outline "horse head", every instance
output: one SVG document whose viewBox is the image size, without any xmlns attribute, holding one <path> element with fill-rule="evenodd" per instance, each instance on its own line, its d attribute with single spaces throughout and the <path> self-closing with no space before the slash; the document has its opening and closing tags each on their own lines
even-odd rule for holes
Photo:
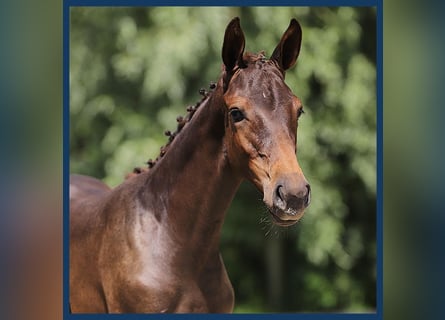
<svg viewBox="0 0 445 320">
<path fill-rule="evenodd" d="M 225 152 L 231 166 L 251 182 L 262 192 L 264 201 L 277 225 L 288 226 L 297 222 L 303 216 L 305 208 L 310 204 L 310 187 L 297 160 L 297 131 L 298 119 L 303 112 L 303 107 L 300 100 L 284 82 L 285 72 L 295 64 L 299 54 L 302 36 L 301 26 L 294 18 L 268 60 L 262 53 L 256 54 L 244 53 L 245 41 L 239 18 L 234 18 L 226 28 L 222 52 L 223 66 L 222 84 L 225 115 Z"/>
</svg>

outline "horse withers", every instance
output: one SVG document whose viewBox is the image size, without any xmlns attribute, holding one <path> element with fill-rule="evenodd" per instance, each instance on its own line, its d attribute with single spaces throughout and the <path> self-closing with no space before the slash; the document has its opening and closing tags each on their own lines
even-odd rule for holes
<svg viewBox="0 0 445 320">
<path fill-rule="evenodd" d="M 234 293 L 219 251 L 220 234 L 226 212 L 243 178 L 251 181 L 260 191 L 274 223 L 281 226 L 291 226 L 301 218 L 310 201 L 310 188 L 297 161 L 296 149 L 298 117 L 303 113 L 302 103 L 284 82 L 285 71 L 294 65 L 299 54 L 302 35 L 300 24 L 293 18 L 269 60 L 262 54 L 244 53 L 245 39 L 238 17 L 227 25 L 222 49 L 223 73 L 211 92 L 204 94 L 202 101 L 190 110 L 186 118 L 179 118 L 178 130 L 170 136 L 170 143 L 162 149 L 158 159 L 149 163 L 149 168 L 137 171 L 117 187 L 111 189 L 100 181 L 90 177 L 73 175 L 70 180 L 70 304 L 72 313 L 121 313 L 206 312 L 219 313 L 232 312 L 234 304 Z"/>
</svg>

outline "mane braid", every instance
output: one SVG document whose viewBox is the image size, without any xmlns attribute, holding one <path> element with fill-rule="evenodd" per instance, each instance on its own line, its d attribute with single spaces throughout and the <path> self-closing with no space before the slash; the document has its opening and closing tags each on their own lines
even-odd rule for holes
<svg viewBox="0 0 445 320">
<path fill-rule="evenodd" d="M 209 87 L 209 91 L 203 88 L 199 89 L 199 93 L 202 97 L 202 99 L 193 105 L 191 105 L 186 108 L 187 112 L 186 116 L 179 116 L 176 118 L 177 122 L 177 128 L 175 132 L 168 130 L 163 133 L 168 137 L 168 141 L 165 145 L 160 147 L 160 153 L 155 160 L 149 159 L 146 163 L 148 167 L 135 167 L 132 172 L 127 174 L 124 179 L 129 179 L 142 173 L 147 172 L 156 165 L 157 162 L 165 155 L 174 139 L 181 131 L 185 124 L 191 120 L 196 111 L 201 105 L 210 95 L 216 87 L 216 82 L 210 82 Z"/>
</svg>

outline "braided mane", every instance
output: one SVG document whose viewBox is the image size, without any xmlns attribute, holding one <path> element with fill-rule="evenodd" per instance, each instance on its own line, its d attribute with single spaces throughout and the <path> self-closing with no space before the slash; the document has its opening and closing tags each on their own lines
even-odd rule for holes
<svg viewBox="0 0 445 320">
<path fill-rule="evenodd" d="M 185 124 L 190 121 L 197 110 L 202 104 L 210 95 L 216 87 L 216 83 L 212 81 L 209 85 L 209 91 L 203 88 L 199 89 L 199 93 L 202 97 L 201 100 L 194 104 L 187 107 L 187 114 L 184 116 L 179 116 L 176 118 L 177 122 L 177 126 L 176 131 L 172 132 L 168 130 L 163 133 L 168 137 L 168 141 L 165 145 L 161 146 L 159 155 L 155 160 L 149 159 L 146 163 L 148 167 L 135 167 L 132 172 L 127 174 L 125 177 L 125 179 L 131 178 L 140 174 L 148 171 L 155 166 L 158 161 L 165 155 L 169 148 L 172 142 L 175 138 L 181 131 Z"/>
</svg>

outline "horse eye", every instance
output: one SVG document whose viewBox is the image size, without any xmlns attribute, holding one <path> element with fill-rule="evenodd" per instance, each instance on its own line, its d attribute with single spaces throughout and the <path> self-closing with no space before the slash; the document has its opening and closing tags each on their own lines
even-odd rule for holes
<svg viewBox="0 0 445 320">
<path fill-rule="evenodd" d="M 237 108 L 234 108 L 230 109 L 229 113 L 231 117 L 234 122 L 239 122 L 245 119 L 243 112 L 239 109 Z"/>
<path fill-rule="evenodd" d="M 303 107 L 301 107 L 298 111 L 297 116 L 298 118 L 303 114 L 305 113 L 303 109 Z"/>
</svg>

